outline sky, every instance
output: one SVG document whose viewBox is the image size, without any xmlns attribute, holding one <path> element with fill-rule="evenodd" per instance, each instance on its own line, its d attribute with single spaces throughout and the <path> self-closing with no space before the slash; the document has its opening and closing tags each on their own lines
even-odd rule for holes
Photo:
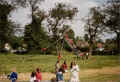
<svg viewBox="0 0 120 82">
<path fill-rule="evenodd" d="M 97 6 L 101 4 L 103 0 L 45 0 L 45 1 L 41 3 L 40 8 L 43 10 L 47 11 L 51 8 L 55 7 L 55 4 L 59 2 L 65 3 L 71 5 L 73 7 L 74 7 L 78 8 L 79 12 L 78 11 L 77 15 L 74 20 L 70 23 L 71 25 L 71 27 L 74 31 L 76 36 L 83 36 L 85 32 L 84 33 L 84 29 L 83 25 L 84 27 L 84 22 L 82 20 L 83 17 L 87 16 L 88 13 L 90 8 L 93 7 Z M 17 23 L 21 25 L 23 28 L 26 24 L 30 23 L 31 20 L 29 19 L 30 13 L 29 8 L 20 8 L 16 10 L 11 14 L 11 16 L 12 20 Z"/>
</svg>

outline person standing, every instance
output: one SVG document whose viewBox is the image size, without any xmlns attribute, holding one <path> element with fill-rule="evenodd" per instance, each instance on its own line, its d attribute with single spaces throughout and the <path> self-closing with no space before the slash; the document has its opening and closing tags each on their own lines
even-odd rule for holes
<svg viewBox="0 0 120 82">
<path fill-rule="evenodd" d="M 58 60 L 59 61 L 60 61 L 62 57 L 60 51 L 57 58 Z"/>
<path fill-rule="evenodd" d="M 60 64 L 58 60 L 55 65 L 55 72 L 59 72 L 58 71 L 60 68 Z"/>
<path fill-rule="evenodd" d="M 70 82 L 80 82 L 79 79 L 79 69 L 78 65 L 74 62 L 71 62 L 71 68 L 70 72 L 71 70 Z"/>
<path fill-rule="evenodd" d="M 64 76 L 63 75 L 64 71 L 61 67 L 56 74 L 56 82 L 64 82 Z"/>
<path fill-rule="evenodd" d="M 64 62 L 61 67 L 62 67 L 65 72 L 69 72 L 67 70 L 67 67 L 68 69 L 67 64 L 65 60 Z"/>
<path fill-rule="evenodd" d="M 18 78 L 18 75 L 15 68 L 14 68 L 12 73 L 11 71 L 10 78 L 11 82 L 16 82 Z"/>
<path fill-rule="evenodd" d="M 30 82 L 36 82 L 36 73 L 34 72 L 31 73 Z"/>
<path fill-rule="evenodd" d="M 37 82 L 40 82 L 42 79 L 42 73 L 41 73 L 39 68 L 37 68 L 36 71 L 36 78 Z"/>
</svg>

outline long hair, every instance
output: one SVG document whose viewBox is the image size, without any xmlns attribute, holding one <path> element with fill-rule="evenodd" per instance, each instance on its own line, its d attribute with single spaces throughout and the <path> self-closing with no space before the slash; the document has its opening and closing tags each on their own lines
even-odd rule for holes
<svg viewBox="0 0 120 82">
<path fill-rule="evenodd" d="M 37 72 L 39 73 L 40 72 L 40 68 L 37 68 L 36 71 Z"/>
<path fill-rule="evenodd" d="M 73 62 L 71 62 L 70 67 L 71 70 L 73 66 Z"/>
<path fill-rule="evenodd" d="M 31 75 L 31 77 L 35 77 L 36 73 L 34 72 L 32 72 Z"/>
</svg>

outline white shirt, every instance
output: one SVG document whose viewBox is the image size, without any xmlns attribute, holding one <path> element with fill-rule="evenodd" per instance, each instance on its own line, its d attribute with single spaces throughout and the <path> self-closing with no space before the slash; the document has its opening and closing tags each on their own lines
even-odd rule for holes
<svg viewBox="0 0 120 82">
<path fill-rule="evenodd" d="M 30 82 L 34 82 L 36 79 L 36 77 L 31 77 L 30 80 Z"/>
</svg>

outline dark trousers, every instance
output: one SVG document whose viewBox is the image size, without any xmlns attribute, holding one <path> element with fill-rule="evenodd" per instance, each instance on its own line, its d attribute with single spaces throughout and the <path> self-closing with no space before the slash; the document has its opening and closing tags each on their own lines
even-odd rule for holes
<svg viewBox="0 0 120 82">
<path fill-rule="evenodd" d="M 13 81 L 12 79 L 12 82 L 16 82 L 15 78 Z"/>
</svg>

